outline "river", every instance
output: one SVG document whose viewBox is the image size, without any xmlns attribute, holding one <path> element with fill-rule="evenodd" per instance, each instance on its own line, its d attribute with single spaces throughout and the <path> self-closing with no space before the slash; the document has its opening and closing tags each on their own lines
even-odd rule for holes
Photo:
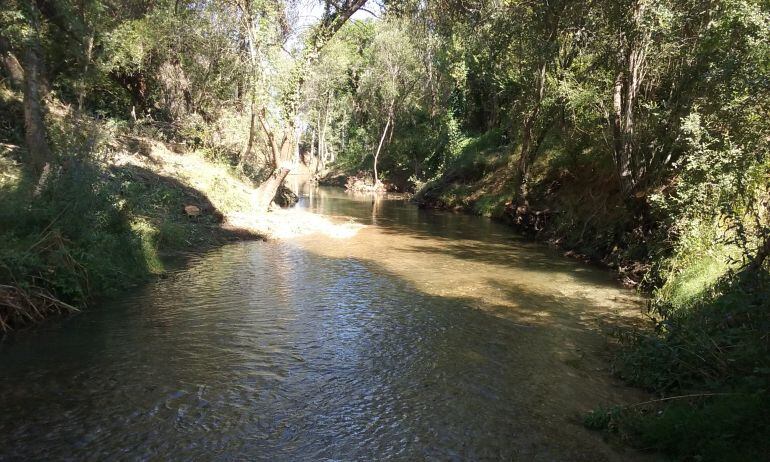
<svg viewBox="0 0 770 462">
<path fill-rule="evenodd" d="M 421 210 L 406 201 L 348 195 L 340 190 L 306 187 L 299 206 L 344 221 L 366 225 L 354 237 L 343 239 L 314 235 L 286 241 L 234 243 L 195 257 L 168 276 L 72 317 L 55 320 L 5 339 L 0 345 L 0 460 L 453 460 L 592 461 L 637 459 L 637 454 L 612 447 L 581 425 L 581 414 L 596 406 L 633 402 L 645 397 L 615 381 L 609 372 L 608 331 L 637 322 L 643 300 L 618 286 L 607 272 L 566 259 L 545 246 L 516 237 L 509 228 L 481 217 Z"/>
</svg>

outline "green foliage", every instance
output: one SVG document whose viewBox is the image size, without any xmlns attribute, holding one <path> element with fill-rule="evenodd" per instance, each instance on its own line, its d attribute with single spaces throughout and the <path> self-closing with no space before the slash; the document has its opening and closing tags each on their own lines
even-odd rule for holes
<svg viewBox="0 0 770 462">
<path fill-rule="evenodd" d="M 770 419 L 765 411 L 770 405 L 767 394 L 756 394 L 721 397 L 717 397 L 700 404 L 685 404 L 675 403 L 665 408 L 657 415 L 639 419 L 635 430 L 641 435 L 640 443 L 646 447 L 662 451 L 680 459 L 689 458 L 697 458 L 704 461 L 734 461 L 759 460 L 767 454 L 770 449 L 766 436 L 770 428 Z"/>
<path fill-rule="evenodd" d="M 0 248 L 0 284 L 12 285 L 25 290 L 42 289 L 68 303 L 82 305 L 95 296 L 115 293 L 146 279 L 149 275 L 165 272 L 162 254 L 210 242 L 207 227 L 214 224 L 211 214 L 192 222 L 180 210 L 192 199 L 185 188 L 146 172 L 127 169 L 99 170 L 90 159 L 82 158 L 53 173 L 38 195 L 33 194 L 38 185 L 27 180 L 7 184 L 0 189 L 0 236 L 6 244 Z"/>
<path fill-rule="evenodd" d="M 634 407 L 616 407 L 592 411 L 585 418 L 584 423 L 588 428 L 605 431 L 616 436 L 626 443 L 631 442 L 648 451 L 658 451 L 668 454 L 676 460 L 733 461 L 762 460 L 770 449 L 766 436 L 770 428 L 770 416 L 766 411 L 770 403 L 770 396 L 766 393 L 728 393 L 723 395 L 686 397 L 672 401 L 663 407 L 663 402 Z"/>
<path fill-rule="evenodd" d="M 2 283 L 15 283 L 22 287 L 41 286 L 68 302 L 83 303 L 94 293 L 103 293 L 118 290 L 140 279 L 144 270 L 136 252 L 131 233 L 121 212 L 114 207 L 108 192 L 97 180 L 98 174 L 90 165 L 82 164 L 54 176 L 40 196 L 32 197 L 33 185 L 26 183 L 0 191 L 0 232 L 8 245 L 4 246 L 2 258 L 3 266 Z"/>
<path fill-rule="evenodd" d="M 546 5 L 481 3 L 468 8 L 432 4 L 427 11 L 447 49 L 433 61 L 449 82 L 441 102 L 444 129 L 438 155 L 425 153 L 424 157 L 444 160 L 416 195 L 419 202 L 505 218 L 568 248 L 617 267 L 633 281 L 645 276 L 644 283 L 653 293 L 650 312 L 656 322 L 656 331 L 625 335 L 617 371 L 630 382 L 665 396 L 696 391 L 747 393 L 766 404 L 768 315 L 766 283 L 752 282 L 742 269 L 760 256 L 770 225 L 767 206 L 770 157 L 770 85 L 770 12 L 766 3 L 740 0 L 704 4 L 696 2 L 550 2 Z M 743 439 L 734 435 L 742 425 L 767 429 L 766 421 L 737 399 L 731 419 L 718 420 L 728 407 L 710 401 L 669 407 L 662 401 L 663 418 L 644 417 L 649 427 L 630 426 L 631 414 L 617 411 L 596 413 L 589 424 L 596 427 L 626 426 L 625 439 L 681 458 L 734 456 L 729 451 L 746 443 L 745 457 L 762 453 L 757 431 Z M 630 110 L 633 124 L 630 146 L 634 190 L 624 193 L 618 180 L 617 142 L 624 142 L 613 126 L 616 82 L 630 81 L 629 58 L 641 59 L 639 91 Z M 533 155 L 531 195 L 519 214 L 516 166 L 526 132 Z M 457 134 L 491 128 L 504 131 L 509 148 L 495 156 Z M 537 91 L 541 68 L 545 70 L 541 95 Z M 545 219 L 532 219 L 533 210 Z"/>
<path fill-rule="evenodd" d="M 766 435 L 770 432 L 770 419 L 767 410 L 770 405 L 770 357 L 766 337 L 770 329 L 770 300 L 768 287 L 769 273 L 743 272 L 722 277 L 705 295 L 701 294 L 684 309 L 664 300 L 655 300 L 655 309 L 663 315 L 655 333 L 638 333 L 627 338 L 617 363 L 619 375 L 635 384 L 665 394 L 676 394 L 717 395 L 702 400 L 673 402 L 654 413 L 623 412 L 613 415 L 611 424 L 601 427 L 616 432 L 623 432 L 632 443 L 641 447 L 660 450 L 680 459 L 715 460 L 757 460 L 770 449 Z"/>
<path fill-rule="evenodd" d="M 698 389 L 718 390 L 727 386 L 747 386 L 753 388 L 768 389 L 770 365 L 767 345 L 764 337 L 770 328 L 768 273 L 741 272 L 722 277 L 719 282 L 684 309 L 661 300 L 655 302 L 654 308 L 661 316 L 656 333 L 638 333 L 628 338 L 618 363 L 619 373 L 628 380 L 655 391 L 664 392 Z"/>
</svg>

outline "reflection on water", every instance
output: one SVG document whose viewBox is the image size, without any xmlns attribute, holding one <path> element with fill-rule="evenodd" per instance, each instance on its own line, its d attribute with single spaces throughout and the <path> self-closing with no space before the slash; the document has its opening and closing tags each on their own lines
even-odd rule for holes
<svg viewBox="0 0 770 462">
<path fill-rule="evenodd" d="M 601 330 L 633 320 L 638 300 L 613 285 L 607 275 L 555 256 L 541 247 L 513 238 L 506 229 L 482 218 L 422 211 L 402 201 L 347 196 L 340 191 L 305 189 L 300 205 L 326 214 L 352 218 L 369 226 L 349 241 L 313 236 L 290 242 L 233 244 L 200 257 L 186 268 L 121 299 L 8 339 L 0 348 L 0 460 L 67 458 L 105 459 L 368 460 L 625 460 L 632 455 L 618 453 L 578 424 L 577 415 L 593 406 L 640 398 L 610 380 L 602 354 L 605 340 Z"/>
</svg>

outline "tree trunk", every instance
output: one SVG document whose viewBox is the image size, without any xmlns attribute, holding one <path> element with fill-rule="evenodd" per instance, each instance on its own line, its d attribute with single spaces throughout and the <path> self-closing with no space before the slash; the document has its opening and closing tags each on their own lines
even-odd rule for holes
<svg viewBox="0 0 770 462">
<path fill-rule="evenodd" d="M 239 163 L 239 167 L 242 167 L 245 160 L 250 158 L 253 152 L 257 129 L 257 120 L 259 116 L 256 101 L 256 94 L 255 89 L 257 81 L 257 76 L 259 71 L 258 58 L 257 41 L 255 37 L 254 22 L 250 1 L 246 0 L 244 4 L 240 5 L 243 15 L 245 44 L 248 51 L 249 72 L 247 81 L 250 98 L 250 107 L 249 132 L 246 145 L 240 156 Z"/>
<path fill-rule="evenodd" d="M 756 254 L 750 262 L 747 267 L 749 274 L 758 274 L 761 269 L 770 256 L 770 236 L 766 233 L 762 239 L 762 243 L 759 247 Z"/>
<path fill-rule="evenodd" d="M 94 36 L 94 32 L 91 32 L 86 41 L 84 55 L 83 76 L 85 77 L 88 75 L 91 62 L 93 58 Z M 81 82 L 77 97 L 78 103 L 78 110 L 81 111 L 83 110 L 86 91 L 86 87 L 85 82 Z"/>
<path fill-rule="evenodd" d="M 522 138 L 521 153 L 518 166 L 519 176 L 519 185 L 520 201 L 526 205 L 528 202 L 531 165 L 534 161 L 536 150 L 534 140 L 534 127 L 539 115 L 545 94 L 545 84 L 547 65 L 545 61 L 541 64 L 538 74 L 537 82 L 538 86 L 535 103 L 531 112 L 525 118 L 522 129 Z"/>
<path fill-rule="evenodd" d="M 42 71 L 44 67 L 37 35 L 38 25 L 34 13 L 31 21 L 34 31 L 31 38 L 27 42 L 24 52 L 24 94 L 23 101 L 25 128 L 25 140 L 28 152 L 28 163 L 35 175 L 41 175 L 52 157 L 46 137 L 43 103 L 41 92 L 41 83 L 43 78 Z"/>
<path fill-rule="evenodd" d="M 24 70 L 18 59 L 12 52 L 9 42 L 4 37 L 0 36 L 0 58 L 6 71 L 10 78 L 12 84 L 15 89 L 22 90 L 24 85 Z"/>
<path fill-rule="evenodd" d="M 330 96 L 330 92 L 327 92 L 323 118 L 321 134 L 320 135 L 321 143 L 319 147 L 319 155 L 323 158 L 324 166 L 330 161 L 328 153 L 329 153 L 326 141 L 326 136 L 328 131 L 329 115 Z M 320 115 L 319 120 L 320 122 Z"/>
<path fill-rule="evenodd" d="M 252 94 L 250 109 L 249 132 L 246 145 L 240 155 L 238 163 L 238 168 L 241 169 L 246 162 L 251 159 L 253 153 L 257 130 L 257 114 L 258 110 L 256 106 L 255 96 Z"/>
<path fill-rule="evenodd" d="M 326 160 L 325 137 L 325 125 L 322 125 L 321 118 L 319 114 L 319 126 L 321 127 L 319 131 L 318 154 L 324 165 L 326 164 Z"/>
<path fill-rule="evenodd" d="M 271 157 L 269 161 L 272 171 L 268 179 L 263 182 L 257 189 L 254 194 L 254 206 L 260 211 L 266 212 L 274 198 L 279 188 L 291 170 L 289 161 L 291 157 L 290 153 L 292 145 L 290 135 L 284 130 L 282 141 L 279 145 L 276 139 L 275 133 L 266 120 L 266 111 L 263 107 L 262 111 L 256 111 L 257 118 L 266 134 L 270 149 Z"/>
<path fill-rule="evenodd" d="M 23 52 L 23 66 L 12 51 L 10 44 L 4 37 L 0 37 L 0 56 L 13 85 L 23 90 L 23 108 L 25 135 L 25 142 L 27 149 L 27 163 L 34 175 L 40 176 L 52 158 L 51 152 L 46 137 L 46 132 L 42 94 L 44 65 L 40 53 L 37 35 L 37 19 L 33 14 L 30 21 L 33 28 L 33 32 L 25 45 Z"/>
<path fill-rule="evenodd" d="M 314 174 L 317 178 L 321 168 L 321 164 L 320 157 L 316 157 L 316 150 L 315 146 L 316 140 L 316 129 L 311 129 L 310 157 L 309 155 L 310 161 L 315 163 Z"/>
<path fill-rule="evenodd" d="M 378 164 L 379 156 L 392 121 L 393 115 L 393 111 L 394 101 L 390 107 L 387 118 L 386 124 L 384 129 L 377 149 L 374 158 L 374 163 L 373 167 L 374 179 L 375 185 L 379 183 L 378 170 Z"/>
<path fill-rule="evenodd" d="M 278 190 L 283 182 L 290 172 L 289 168 L 280 167 L 276 169 L 271 176 L 258 187 L 254 194 L 254 201 L 253 203 L 256 209 L 260 211 L 267 211 L 274 199 Z"/>
<path fill-rule="evenodd" d="M 640 87 L 643 79 L 650 36 L 650 32 L 646 30 L 642 24 L 643 17 L 646 9 L 646 0 L 637 0 L 634 4 L 631 14 L 631 24 L 620 32 L 620 43 L 621 49 L 618 61 L 620 69 L 616 75 L 613 91 L 613 111 L 612 126 L 614 159 L 621 190 L 624 195 L 628 196 L 640 180 L 644 173 L 643 164 L 638 158 L 638 153 L 634 146 L 635 130 L 635 111 Z"/>
<path fill-rule="evenodd" d="M 614 160 L 619 182 L 623 195 L 629 194 L 633 188 L 633 177 L 631 169 L 631 162 L 630 135 L 626 128 L 627 118 L 627 113 L 624 109 L 625 103 L 624 92 L 623 90 L 625 86 L 623 73 L 618 73 L 615 80 L 613 92 L 613 117 L 612 124 L 613 138 Z"/>
</svg>

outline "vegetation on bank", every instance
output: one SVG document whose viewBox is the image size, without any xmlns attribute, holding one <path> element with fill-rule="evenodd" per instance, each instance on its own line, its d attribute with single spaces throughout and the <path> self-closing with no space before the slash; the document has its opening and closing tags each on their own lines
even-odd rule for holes
<svg viewBox="0 0 770 462">
<path fill-rule="evenodd" d="M 586 417 L 586 426 L 607 431 L 614 438 L 642 449 L 665 452 L 677 460 L 760 460 L 768 453 L 770 362 L 770 285 L 767 230 L 768 172 L 767 156 L 760 156 L 748 167 L 735 158 L 718 167 L 712 159 L 691 158 L 692 164 L 643 196 L 624 200 L 615 181 L 596 173 L 612 166 L 596 157 L 586 156 L 575 162 L 556 151 L 546 152 L 532 174 L 536 176 L 526 205 L 516 201 L 517 191 L 511 187 L 510 170 L 507 153 L 514 150 L 498 138 L 496 143 L 478 145 L 473 139 L 446 172 L 420 189 L 415 200 L 426 206 L 460 209 L 505 220 L 518 229 L 590 259 L 608 264 L 618 270 L 625 280 L 652 294 L 648 312 L 655 325 L 652 331 L 618 332 L 621 347 L 614 364 L 616 373 L 626 381 L 655 393 L 660 399 L 608 409 L 597 409 Z"/>
<path fill-rule="evenodd" d="M 0 329 L 8 330 L 39 321 L 53 313 L 74 311 L 95 297 L 117 293 L 148 278 L 166 272 L 164 257 L 200 251 L 233 239 L 259 237 L 256 232 L 221 225 L 225 215 L 249 206 L 249 185 L 228 173 L 226 168 L 206 161 L 198 154 L 174 155 L 162 143 L 89 120 L 88 138 L 80 138 L 78 128 L 70 123 L 70 117 L 50 114 L 52 152 L 67 158 L 42 181 L 30 177 L 17 160 L 18 147 L 8 144 L 2 158 L 4 174 L 0 188 L 0 237 L 4 243 L 0 250 L 0 282 Z"/>
</svg>

